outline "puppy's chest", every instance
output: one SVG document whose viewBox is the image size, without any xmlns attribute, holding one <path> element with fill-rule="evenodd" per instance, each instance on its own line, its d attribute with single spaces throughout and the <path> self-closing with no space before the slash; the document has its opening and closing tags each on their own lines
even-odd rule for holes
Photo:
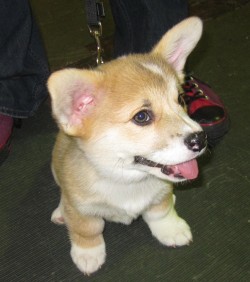
<svg viewBox="0 0 250 282">
<path fill-rule="evenodd" d="M 98 215 L 103 217 L 109 220 L 118 221 L 126 223 L 124 219 L 126 217 L 133 219 L 137 217 L 146 209 L 153 204 L 158 203 L 163 197 L 163 196 L 172 191 L 170 187 L 164 182 L 153 177 L 147 180 L 136 183 L 127 184 L 119 183 L 114 183 L 107 181 L 100 181 L 93 186 L 92 188 L 96 195 L 95 200 L 89 203 L 81 204 L 81 208 L 82 212 L 94 215 Z M 129 218 L 128 221 L 129 224 Z"/>
</svg>

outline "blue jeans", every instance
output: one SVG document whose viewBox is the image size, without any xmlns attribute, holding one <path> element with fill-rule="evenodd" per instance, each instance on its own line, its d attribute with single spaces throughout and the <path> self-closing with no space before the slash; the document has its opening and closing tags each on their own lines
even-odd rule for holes
<svg viewBox="0 0 250 282">
<path fill-rule="evenodd" d="M 0 0 L 0 113 L 19 118 L 24 118 L 33 115 L 41 103 L 47 96 L 46 83 L 49 73 L 48 63 L 46 57 L 40 37 L 38 29 L 33 18 L 28 0 Z"/>
<path fill-rule="evenodd" d="M 126 54 L 133 53 L 142 53 L 150 51 L 166 31 L 188 16 L 188 0 L 110 0 L 110 2 L 112 13 L 116 27 L 115 31 L 114 48 L 114 53 L 115 57 Z"/>
</svg>

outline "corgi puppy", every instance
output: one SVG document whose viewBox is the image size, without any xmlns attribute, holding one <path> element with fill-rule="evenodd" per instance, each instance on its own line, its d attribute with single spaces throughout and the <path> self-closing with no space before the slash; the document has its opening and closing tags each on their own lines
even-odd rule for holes
<svg viewBox="0 0 250 282">
<path fill-rule="evenodd" d="M 166 33 L 150 53 L 124 56 L 91 70 L 81 69 L 67 69 L 58 71 L 52 74 L 48 81 L 48 87 L 52 100 L 53 115 L 60 129 L 53 152 L 52 170 L 56 182 L 62 191 L 59 205 L 52 214 L 52 222 L 59 224 L 66 224 L 71 242 L 71 257 L 79 270 L 88 275 L 98 270 L 105 263 L 106 251 L 103 233 L 105 220 L 128 224 L 141 215 L 154 236 L 165 246 L 180 246 L 189 244 L 192 239 L 190 227 L 175 211 L 175 198 L 173 194 L 173 184 L 197 178 L 198 173 L 197 158 L 206 150 L 206 136 L 199 125 L 188 116 L 185 108 L 180 101 L 181 85 L 183 81 L 183 70 L 187 57 L 196 45 L 202 35 L 202 23 L 199 18 L 191 17 L 181 22 Z"/>
</svg>

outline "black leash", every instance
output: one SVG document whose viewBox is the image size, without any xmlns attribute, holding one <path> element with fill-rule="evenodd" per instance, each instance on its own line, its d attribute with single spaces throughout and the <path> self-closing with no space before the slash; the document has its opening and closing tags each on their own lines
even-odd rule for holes
<svg viewBox="0 0 250 282">
<path fill-rule="evenodd" d="M 85 0 L 85 7 L 86 13 L 87 23 L 90 33 L 95 39 L 97 47 L 97 56 L 96 61 L 97 65 L 103 64 L 103 60 L 102 55 L 103 53 L 103 49 L 101 45 L 100 38 L 102 35 L 102 26 L 101 21 L 105 16 L 104 6 L 102 1 L 97 0 Z"/>
</svg>

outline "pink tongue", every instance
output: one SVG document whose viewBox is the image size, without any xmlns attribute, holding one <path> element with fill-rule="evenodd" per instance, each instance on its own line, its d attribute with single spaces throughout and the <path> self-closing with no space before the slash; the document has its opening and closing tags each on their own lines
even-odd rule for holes
<svg viewBox="0 0 250 282">
<path fill-rule="evenodd" d="M 198 165 L 196 159 L 195 159 L 179 164 L 175 165 L 171 168 L 173 169 L 175 174 L 181 174 L 184 178 L 189 179 L 193 179 L 197 178 L 198 174 Z"/>
</svg>

